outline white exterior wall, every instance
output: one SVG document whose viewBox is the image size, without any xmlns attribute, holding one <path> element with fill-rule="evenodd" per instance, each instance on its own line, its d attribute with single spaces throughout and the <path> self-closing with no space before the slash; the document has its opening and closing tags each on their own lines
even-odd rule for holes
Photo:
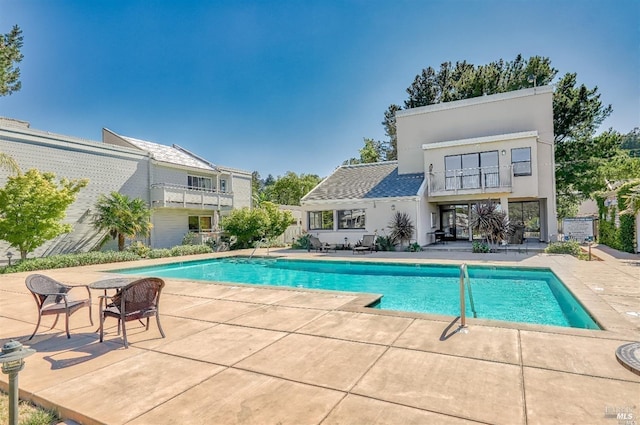
<svg viewBox="0 0 640 425">
<path fill-rule="evenodd" d="M 303 213 L 302 218 L 304 230 L 309 228 L 308 215 L 309 211 L 317 211 L 330 210 L 334 211 L 334 228 L 330 230 L 307 230 L 310 234 L 318 236 L 323 243 L 336 244 L 345 244 L 345 236 L 352 246 L 364 236 L 376 233 L 380 235 L 388 235 L 390 231 L 388 226 L 396 212 L 404 212 L 408 214 L 415 226 L 419 219 L 420 200 L 417 196 L 413 198 L 398 198 L 368 199 L 334 202 L 316 202 L 308 201 L 301 208 Z M 337 229 L 337 210 L 361 209 L 365 208 L 365 229 Z M 420 240 L 420 235 L 416 232 L 412 240 Z"/>
<path fill-rule="evenodd" d="M 233 204 L 235 209 L 248 208 L 252 208 L 252 179 L 251 174 L 249 174 L 234 172 L 231 176 L 231 182 L 233 194 Z"/>
<path fill-rule="evenodd" d="M 44 172 L 53 172 L 58 180 L 62 178 L 75 179 L 88 178 L 89 182 L 85 188 L 81 189 L 75 202 L 68 208 L 64 222 L 73 225 L 73 231 L 46 243 L 28 255 L 32 258 L 68 252 L 91 250 L 101 238 L 92 226 L 92 209 L 101 194 L 107 195 L 113 191 L 148 200 L 148 158 L 145 154 L 117 147 L 106 146 L 100 143 L 23 128 L 0 127 L 0 151 L 11 156 L 24 171 L 34 168 Z M 0 185 L 4 185 L 8 174 L 5 170 L 0 170 Z M 9 248 L 6 242 L 0 240 L 0 252 L 6 252 Z"/>
<path fill-rule="evenodd" d="M 132 147 L 110 131 L 103 131 L 104 143 L 97 142 L 30 129 L 27 123 L 12 120 L 0 119 L 0 151 L 13 157 L 24 171 L 33 167 L 44 172 L 54 172 L 57 178 L 79 179 L 88 178 L 90 183 L 79 192 L 76 202 L 68 208 L 65 223 L 73 224 L 73 232 L 49 241 L 28 256 L 37 257 L 69 252 L 87 251 L 95 247 L 102 237 L 97 233 L 92 225 L 92 209 L 101 194 L 107 195 L 114 191 L 150 202 L 150 186 L 156 182 L 187 187 L 187 175 L 211 177 L 214 188 L 218 181 L 216 172 L 159 162 L 151 159 L 148 153 Z M 151 212 L 152 231 L 148 242 L 152 248 L 166 248 L 180 244 L 184 235 L 188 230 L 188 215 L 213 216 L 214 209 L 166 208 L 153 208 Z M 234 208 L 251 207 L 251 173 L 239 170 L 227 170 L 220 176 L 227 179 L 227 191 L 233 191 Z M 0 186 L 5 184 L 8 173 L 0 169 Z M 0 254 L 9 248 L 6 242 L 0 241 Z"/>
<path fill-rule="evenodd" d="M 215 175 L 206 175 L 206 173 L 196 172 L 192 174 L 183 168 L 171 167 L 156 161 L 152 161 L 151 175 L 150 184 L 156 184 L 161 183 L 186 187 L 188 183 L 187 175 L 189 174 L 198 176 L 211 177 L 215 185 Z"/>
<path fill-rule="evenodd" d="M 178 209 L 154 209 L 151 220 L 153 227 L 151 237 L 151 246 L 154 248 L 166 248 L 175 246 L 181 244 L 184 236 L 189 231 L 188 226 L 188 215 L 208 215 L 200 211 L 191 214 L 188 210 Z"/>
<path fill-rule="evenodd" d="M 532 176 L 512 176 L 512 187 L 510 191 L 491 196 L 478 191 L 428 199 L 432 203 L 449 203 L 498 197 L 504 205 L 509 200 L 515 201 L 541 199 L 541 237 L 547 241 L 549 235 L 557 233 L 553 117 L 553 89 L 546 86 L 487 96 L 427 106 L 398 112 L 396 117 L 398 144 L 398 170 L 400 174 L 408 173 L 427 172 L 431 163 L 435 172 L 444 172 L 444 156 L 493 150 L 506 151 L 505 157 L 499 155 L 500 165 L 511 165 L 511 148 L 531 146 Z M 422 149 L 428 145 L 477 138 L 486 138 L 522 132 L 537 132 L 537 138 L 506 140 L 478 145 L 450 146 L 434 149 Z M 437 205 L 432 205 L 430 209 L 437 209 Z"/>
<path fill-rule="evenodd" d="M 511 181 L 511 187 L 510 198 L 540 198 L 540 175 L 539 171 L 540 161 L 538 152 L 540 144 L 536 136 L 518 138 L 508 138 L 504 140 L 479 142 L 470 144 L 466 143 L 424 150 L 424 162 L 427 166 L 432 165 L 434 174 L 443 175 L 445 171 L 445 156 L 484 152 L 497 150 L 500 170 L 512 166 L 511 149 L 529 147 L 531 151 L 531 176 L 512 176 Z M 466 195 L 452 194 L 450 199 L 461 200 L 478 199 L 477 189 L 474 193 Z"/>
<path fill-rule="evenodd" d="M 552 88 L 541 87 L 433 105 L 402 111 L 397 114 L 398 160 L 400 174 L 421 172 L 425 171 L 425 165 L 422 161 L 423 156 L 421 150 L 423 144 L 529 131 L 537 131 L 542 142 L 553 144 L 554 136 L 553 129 Z"/>
</svg>

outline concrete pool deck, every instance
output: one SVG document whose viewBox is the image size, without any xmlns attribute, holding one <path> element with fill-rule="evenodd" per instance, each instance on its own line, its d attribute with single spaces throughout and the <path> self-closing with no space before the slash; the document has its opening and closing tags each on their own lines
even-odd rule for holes
<svg viewBox="0 0 640 425">
<path fill-rule="evenodd" d="M 480 423 L 513 424 L 587 423 L 618 424 L 622 414 L 632 414 L 635 421 L 640 413 L 640 377 L 618 363 L 614 351 L 623 344 L 640 340 L 640 255 L 628 256 L 596 247 L 593 252 L 603 261 L 582 262 L 568 256 L 510 252 L 503 254 L 474 254 L 462 252 L 378 253 L 354 256 L 350 251 L 321 254 L 272 249 L 270 255 L 336 260 L 488 264 L 552 268 L 606 330 L 600 331 L 468 319 L 467 333 L 455 333 L 458 323 L 455 317 L 374 311 L 362 307 L 373 297 L 360 294 L 204 283 L 168 279 L 161 300 L 161 321 L 167 337 L 162 340 L 153 320 L 149 331 L 132 321 L 128 327 L 130 349 L 124 349 L 113 321 L 108 321 L 104 343 L 97 342 L 98 291 L 94 291 L 94 326 L 90 325 L 86 308 L 71 316 L 71 339 L 67 339 L 61 322 L 51 331 L 52 318 L 45 317 L 38 336 L 27 342 L 37 319 L 34 302 L 23 282 L 28 273 L 0 275 L 0 344 L 14 338 L 38 351 L 28 359 L 19 379 L 21 397 L 60 411 L 62 417 L 86 424 L 415 424 Z M 69 283 L 84 284 L 110 276 L 105 270 L 177 261 L 172 258 L 44 271 L 43 273 Z M 8 375 L 0 375 L 0 387 L 6 391 Z M 193 259 L 230 255 L 226 253 L 189 257 Z"/>
</svg>

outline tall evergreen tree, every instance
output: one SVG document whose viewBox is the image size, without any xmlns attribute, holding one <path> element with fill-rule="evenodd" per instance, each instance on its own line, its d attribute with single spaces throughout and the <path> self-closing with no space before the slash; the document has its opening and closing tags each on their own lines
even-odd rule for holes
<svg viewBox="0 0 640 425">
<path fill-rule="evenodd" d="M 21 51 L 23 44 L 22 30 L 16 24 L 9 33 L 0 35 L 0 96 L 10 95 L 14 92 L 21 90 L 20 73 L 20 68 L 16 65 L 21 62 L 23 58 Z"/>
</svg>

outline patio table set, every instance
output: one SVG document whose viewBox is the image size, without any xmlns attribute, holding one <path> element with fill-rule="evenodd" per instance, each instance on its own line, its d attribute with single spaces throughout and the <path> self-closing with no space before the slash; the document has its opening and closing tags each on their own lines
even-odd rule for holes
<svg viewBox="0 0 640 425">
<path fill-rule="evenodd" d="M 91 290 L 104 291 L 99 297 L 100 325 L 96 332 L 100 332 L 100 342 L 103 341 L 105 317 L 112 317 L 118 319 L 118 336 L 121 328 L 124 347 L 128 348 L 126 329 L 126 321 L 138 320 L 144 325 L 142 319 L 146 319 L 146 330 L 148 330 L 150 318 L 155 316 L 160 333 L 164 339 L 165 335 L 160 323 L 159 312 L 159 300 L 162 289 L 165 284 L 162 279 L 151 277 L 136 279 L 119 277 L 99 280 L 86 285 L 74 285 L 62 283 L 42 274 L 32 274 L 26 278 L 26 285 L 33 296 L 38 309 L 38 318 L 35 330 L 29 338 L 30 341 L 37 333 L 43 315 L 56 315 L 52 328 L 56 325 L 60 315 L 64 315 L 66 336 L 70 339 L 69 324 L 69 319 L 72 314 L 86 306 L 89 310 L 89 319 L 93 326 Z M 79 298 L 75 295 L 80 288 L 85 288 L 88 294 L 87 298 Z M 111 297 L 106 292 L 110 290 L 116 291 Z M 72 289 L 76 291 L 71 295 Z"/>
</svg>

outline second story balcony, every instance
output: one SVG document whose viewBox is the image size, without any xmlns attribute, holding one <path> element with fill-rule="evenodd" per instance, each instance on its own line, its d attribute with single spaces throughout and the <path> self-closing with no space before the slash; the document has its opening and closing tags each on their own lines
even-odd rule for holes
<svg viewBox="0 0 640 425">
<path fill-rule="evenodd" d="M 428 197 L 444 197 L 454 195 L 460 195 L 484 193 L 503 193 L 512 191 L 513 170 L 511 165 L 502 167 L 495 166 L 449 170 L 442 172 L 433 172 L 427 174 L 428 184 Z"/>
<path fill-rule="evenodd" d="M 218 191 L 214 189 L 203 189 L 184 186 L 161 183 L 156 183 L 151 186 L 151 202 L 152 208 L 190 208 L 215 210 L 227 207 L 228 208 L 233 206 L 233 193 Z"/>
</svg>

